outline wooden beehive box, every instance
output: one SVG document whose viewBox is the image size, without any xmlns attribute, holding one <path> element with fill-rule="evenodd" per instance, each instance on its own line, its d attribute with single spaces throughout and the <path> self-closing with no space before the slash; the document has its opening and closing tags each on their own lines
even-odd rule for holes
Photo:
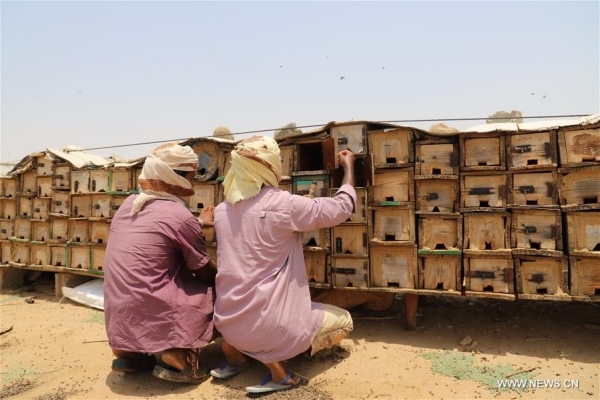
<svg viewBox="0 0 600 400">
<path fill-rule="evenodd" d="M 488 172 L 490 173 L 469 172 L 460 175 L 460 197 L 461 211 L 465 212 L 483 210 L 493 210 L 500 211 L 507 207 L 507 174 L 500 172 L 496 173 Z"/>
<path fill-rule="evenodd" d="M 127 198 L 127 196 L 112 196 L 112 203 L 110 215 L 110 218 L 113 218 L 119 208 Z"/>
<path fill-rule="evenodd" d="M 11 261 L 9 261 L 9 265 L 14 266 L 21 267 L 26 266 L 30 264 L 30 244 L 27 242 L 22 242 L 11 240 L 12 244 L 12 253 Z"/>
<path fill-rule="evenodd" d="M 600 211 L 573 211 L 564 213 L 567 234 L 566 243 L 570 255 L 579 255 L 583 256 L 595 254 L 600 255 Z"/>
<path fill-rule="evenodd" d="M 509 169 L 523 169 L 545 167 L 552 166 L 556 167 L 558 163 L 556 130 L 541 132 L 526 132 L 510 133 L 508 136 L 508 163 Z"/>
<path fill-rule="evenodd" d="M 329 248 L 331 247 L 331 243 L 330 238 L 331 232 L 330 228 L 322 228 L 316 230 L 304 232 L 302 234 L 302 242 L 304 247 Z"/>
<path fill-rule="evenodd" d="M 294 171 L 296 146 L 292 144 L 288 145 L 284 145 L 280 146 L 280 151 L 282 170 L 282 175 L 283 179 L 291 179 L 292 174 Z"/>
<path fill-rule="evenodd" d="M 460 291 L 462 286 L 461 273 L 462 275 L 462 259 L 459 251 L 457 255 L 443 254 L 431 254 L 423 255 L 418 251 L 418 288 L 432 290 Z"/>
<path fill-rule="evenodd" d="M 357 155 L 363 155 L 368 152 L 367 143 L 367 124 L 363 123 L 345 123 L 330 128 L 330 135 L 333 140 L 334 146 L 334 154 L 337 154 L 342 151 L 348 149 Z M 336 168 L 338 167 L 337 158 L 336 160 Z"/>
<path fill-rule="evenodd" d="M 37 197 L 44 198 L 48 198 L 52 197 L 53 191 L 52 187 L 53 185 L 53 176 L 47 176 L 37 177 Z"/>
<path fill-rule="evenodd" d="M 110 222 L 105 220 L 91 220 L 90 223 L 90 242 L 94 244 L 107 244 L 109 235 L 110 227 Z"/>
<path fill-rule="evenodd" d="M 31 220 L 31 240 L 37 242 L 43 243 L 47 242 L 50 238 L 51 231 L 50 224 L 50 220 Z"/>
<path fill-rule="evenodd" d="M 216 206 L 217 202 L 216 200 L 219 182 L 214 181 L 210 182 L 201 182 L 194 183 L 192 187 L 195 193 L 189 198 L 188 207 L 192 212 L 196 212 L 198 213 L 203 209 L 207 207 Z"/>
<path fill-rule="evenodd" d="M 50 256 L 49 247 L 45 244 L 30 244 L 30 265 L 42 266 L 46 265 L 50 265 Z"/>
<path fill-rule="evenodd" d="M 512 210 L 511 221 L 511 246 L 513 249 L 513 254 L 529 254 L 534 255 L 543 253 L 547 255 L 560 255 L 554 253 L 557 251 L 561 252 L 563 247 L 562 232 L 562 220 L 560 210 L 546 209 L 535 209 L 516 209 Z"/>
<path fill-rule="evenodd" d="M 90 221 L 86 218 L 70 218 L 68 221 L 68 243 L 78 243 L 87 244 L 89 240 L 90 236 Z"/>
<path fill-rule="evenodd" d="M 71 193 L 75 194 L 90 193 L 90 170 L 72 170 L 70 173 L 71 189 Z"/>
<path fill-rule="evenodd" d="M 66 243 L 68 236 L 69 223 L 69 219 L 65 218 L 54 218 L 50 220 L 51 236 L 51 240 L 48 242 L 56 244 Z"/>
<path fill-rule="evenodd" d="M 93 194 L 90 196 L 91 204 L 91 209 L 90 218 L 109 218 L 111 214 L 112 199 L 112 195 L 102 193 L 104 194 Z"/>
<path fill-rule="evenodd" d="M 417 252 L 415 244 L 399 245 L 375 244 L 371 242 L 370 255 L 370 277 L 371 287 L 400 288 L 407 288 L 412 289 L 416 287 L 417 273 Z"/>
<path fill-rule="evenodd" d="M 559 169 L 559 197 L 561 206 L 565 209 L 574 208 L 586 208 L 591 209 L 596 208 L 600 208 L 600 165 L 596 166 L 580 167 Z"/>
<path fill-rule="evenodd" d="M 510 215 L 505 212 L 476 212 L 472 213 L 463 213 L 463 248 L 467 253 L 467 250 L 480 251 L 490 251 L 510 249 Z"/>
<path fill-rule="evenodd" d="M 556 183 L 558 180 L 558 175 L 556 170 L 540 172 L 527 172 L 511 173 L 511 189 L 509 192 L 508 205 L 513 206 L 559 207 L 558 196 L 558 189 Z"/>
<path fill-rule="evenodd" d="M 90 246 L 84 245 L 68 245 L 67 248 L 68 261 L 67 267 L 77 269 L 91 269 L 91 250 Z"/>
<path fill-rule="evenodd" d="M 415 216 L 412 204 L 407 204 L 399 206 L 368 207 L 372 214 L 372 228 L 370 237 L 372 241 L 381 242 L 416 242 L 415 220 Z"/>
<path fill-rule="evenodd" d="M 573 296 L 582 296 L 595 297 L 595 299 L 600 300 L 600 257 L 589 257 L 571 256 L 569 257 L 570 271 L 570 286 L 571 290 L 570 294 Z"/>
<path fill-rule="evenodd" d="M 108 191 L 112 193 L 129 192 L 132 188 L 132 179 L 131 170 L 128 168 L 119 168 L 115 167 L 110 170 L 109 175 L 109 182 L 110 182 Z"/>
<path fill-rule="evenodd" d="M 410 202 L 414 201 L 414 172 L 413 168 L 403 168 L 401 169 L 379 170 L 375 171 L 373 185 L 369 192 L 369 203 L 373 203 L 378 204 L 392 202 Z"/>
<path fill-rule="evenodd" d="M 91 215 L 91 203 L 92 197 L 88 194 L 81 195 L 71 195 L 71 205 L 70 216 L 76 218 L 89 218 Z"/>
<path fill-rule="evenodd" d="M 460 171 L 466 171 L 501 170 L 506 170 L 506 165 L 505 134 L 497 132 L 490 133 L 468 133 L 460 134 L 459 138 L 460 144 Z"/>
<path fill-rule="evenodd" d="M 427 140 L 417 141 L 415 145 L 416 158 L 415 169 L 415 175 L 459 175 L 459 160 L 458 162 L 459 153 L 458 144 L 449 142 L 447 139 L 433 139 Z"/>
<path fill-rule="evenodd" d="M 100 271 L 104 270 L 104 263 L 106 251 L 106 245 L 95 245 L 91 247 L 91 252 L 90 250 L 91 258 L 91 269 L 96 270 L 100 270 Z"/>
<path fill-rule="evenodd" d="M 328 275 L 329 270 L 328 263 L 328 252 L 326 249 L 310 248 L 305 248 L 303 252 L 304 256 L 306 272 L 309 283 L 316 283 L 325 284 L 329 282 Z"/>
<path fill-rule="evenodd" d="M 291 179 L 287 179 L 279 182 L 279 189 L 284 191 L 288 191 L 290 193 L 294 192 L 293 191 L 293 187 Z M 218 185 L 221 187 L 222 187 L 222 185 Z"/>
<path fill-rule="evenodd" d="M 332 253 L 336 255 L 359 255 L 363 256 L 368 254 L 367 233 L 367 225 L 363 224 L 344 223 L 331 228 L 332 235 L 331 239 L 332 249 Z"/>
<path fill-rule="evenodd" d="M 70 190 L 71 186 L 71 181 L 70 176 L 71 172 L 71 168 L 70 164 L 63 163 L 59 164 L 54 164 L 53 183 L 53 190 Z"/>
<path fill-rule="evenodd" d="M 512 255 L 501 256 L 497 254 L 487 256 L 481 255 L 473 257 L 469 256 L 463 258 L 465 288 L 467 291 L 510 294 L 514 294 L 514 265 Z"/>
<path fill-rule="evenodd" d="M 569 294 L 568 271 L 568 263 L 566 258 L 562 257 L 519 256 L 514 258 L 514 264 L 516 275 L 516 290 L 520 299 L 537 299 L 541 296 L 564 296 Z"/>
<path fill-rule="evenodd" d="M 14 232 L 14 238 L 27 241 L 31 240 L 31 234 L 32 224 L 30 219 L 22 218 L 15 219 Z"/>
<path fill-rule="evenodd" d="M 51 159 L 47 158 L 45 153 L 35 156 L 34 165 L 36 169 L 36 174 L 39 178 L 39 176 L 51 176 L 53 173 L 53 165 Z"/>
<path fill-rule="evenodd" d="M 62 215 L 65 216 L 69 216 L 71 212 L 70 206 L 71 202 L 70 201 L 70 197 L 69 193 L 54 192 L 52 198 L 50 211 L 51 215 L 58 216 Z"/>
<path fill-rule="evenodd" d="M 462 216 L 458 214 L 449 215 L 420 215 L 418 218 L 418 248 L 429 250 L 462 250 L 463 231 L 462 222 Z"/>
<path fill-rule="evenodd" d="M 109 171 L 105 169 L 97 169 L 89 171 L 90 175 L 89 190 L 90 193 L 105 193 L 109 191 Z"/>
<path fill-rule="evenodd" d="M 37 178 L 35 170 L 30 170 L 21 174 L 20 179 L 20 189 L 17 193 L 21 196 L 37 196 Z"/>
<path fill-rule="evenodd" d="M 430 176 L 419 175 L 414 177 L 415 185 L 416 213 L 450 213 L 459 211 L 459 184 L 458 177 L 443 179 L 434 178 Z"/>
<path fill-rule="evenodd" d="M 191 146 L 198 157 L 198 169 L 195 179 L 198 181 L 207 181 L 216 179 L 219 176 L 224 176 L 224 170 L 226 159 L 225 154 L 231 151 L 234 147 L 233 142 L 220 140 L 211 138 L 196 138 L 184 144 Z"/>
<path fill-rule="evenodd" d="M 372 157 L 371 153 L 366 155 L 357 157 L 353 167 L 355 182 L 355 187 L 365 187 L 372 186 L 374 182 L 374 170 L 372 166 Z M 344 173 L 343 168 L 338 168 L 331 171 L 331 183 L 330 187 L 339 187 L 343 184 Z"/>
<path fill-rule="evenodd" d="M 16 178 L 8 177 L 0 177 L 0 182 L 2 182 L 2 193 L 0 197 L 8 198 L 12 198 L 12 199 L 16 198 L 17 190 L 17 182 Z"/>
<path fill-rule="evenodd" d="M 579 166 L 590 164 L 596 164 L 600 163 L 600 127 L 596 126 L 583 129 L 580 127 L 568 127 L 559 129 L 558 134 L 558 139 L 560 158 L 560 165 L 564 167 Z"/>
<path fill-rule="evenodd" d="M 53 246 L 49 246 L 50 254 L 50 265 L 57 267 L 65 267 L 67 264 L 67 251 L 66 246 L 62 245 L 57 246 L 55 245 Z"/>
<path fill-rule="evenodd" d="M 9 264 L 9 263 L 12 259 L 12 244 L 10 241 L 6 240 L 1 240 L 0 243 L 0 265 L 4 265 L 5 266 Z"/>
<path fill-rule="evenodd" d="M 219 165 L 219 177 L 225 178 L 224 177 L 226 176 L 229 171 L 231 167 L 231 153 L 233 149 L 224 150 L 226 149 L 224 149 L 221 154 L 222 154 Z"/>
<path fill-rule="evenodd" d="M 331 264 L 331 276 L 332 286 L 335 288 L 368 288 L 369 276 L 369 262 L 367 256 L 347 255 L 332 255 L 330 260 Z"/>
<path fill-rule="evenodd" d="M 410 165 L 414 163 L 414 139 L 413 130 L 409 128 L 399 128 L 395 129 L 386 129 L 369 131 L 367 135 L 369 152 L 373 154 L 373 162 L 374 168 L 395 168 Z"/>
<path fill-rule="evenodd" d="M 0 216 L 2 219 L 13 220 L 16 218 L 17 212 L 17 200 L 14 198 L 5 198 L 0 201 L 0 205 L 1 209 L 0 212 Z"/>
<path fill-rule="evenodd" d="M 328 197 L 330 186 L 330 178 L 328 174 L 323 174 L 319 170 L 317 174 L 295 175 L 292 177 L 293 189 L 293 193 L 304 196 L 308 195 L 312 192 L 313 197 Z"/>
<path fill-rule="evenodd" d="M 18 199 L 18 215 L 22 218 L 30 218 L 32 217 L 33 209 L 33 197 L 19 196 Z"/>
<path fill-rule="evenodd" d="M 130 192 L 135 192 L 139 191 L 139 177 L 141 173 L 143 168 L 143 164 L 139 164 L 141 165 L 137 165 L 132 168 L 131 167 L 132 179 L 132 188 Z"/>
<path fill-rule="evenodd" d="M 355 188 L 356 193 L 357 197 L 357 201 L 355 205 L 355 209 L 346 222 L 365 223 L 367 222 L 367 188 Z M 331 198 L 336 194 L 339 188 L 329 189 L 329 194 Z"/>
<path fill-rule="evenodd" d="M 11 237 L 14 237 L 14 220 L 0 220 L 0 240 L 7 240 Z"/>
<path fill-rule="evenodd" d="M 333 140 L 324 140 L 320 138 L 300 138 L 295 143 L 295 149 L 294 151 L 292 175 L 297 174 L 304 174 L 306 171 L 314 174 L 325 174 L 330 167 L 332 169 L 337 167 L 337 153 L 334 154 L 334 147 Z"/>
</svg>

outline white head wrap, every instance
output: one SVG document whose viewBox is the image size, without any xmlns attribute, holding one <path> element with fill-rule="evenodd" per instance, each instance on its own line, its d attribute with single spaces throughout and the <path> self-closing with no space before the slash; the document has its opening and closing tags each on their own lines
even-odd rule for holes
<svg viewBox="0 0 600 400">
<path fill-rule="evenodd" d="M 280 152 L 279 146 L 273 138 L 264 136 L 255 136 L 239 142 L 231 153 L 231 166 L 224 180 L 224 193 L 228 202 L 234 204 L 240 201 L 256 196 L 260 191 L 263 185 L 277 187 L 281 179 L 282 171 Z"/>
<path fill-rule="evenodd" d="M 194 194 L 191 183 L 185 178 L 177 174 L 174 170 L 187 171 L 194 171 L 198 161 L 197 156 L 190 146 L 182 146 L 173 141 L 162 145 L 154 149 L 151 154 L 146 159 L 138 181 L 140 194 L 134 199 L 131 215 L 134 215 L 139 212 L 147 201 L 157 199 L 167 200 L 179 202 L 185 205 L 185 198 Z"/>
</svg>

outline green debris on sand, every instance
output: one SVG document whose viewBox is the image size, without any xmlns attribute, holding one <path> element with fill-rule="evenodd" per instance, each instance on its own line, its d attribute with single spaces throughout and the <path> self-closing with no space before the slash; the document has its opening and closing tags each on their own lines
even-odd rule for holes
<svg viewBox="0 0 600 400">
<path fill-rule="evenodd" d="M 510 379 L 527 380 L 532 379 L 532 375 L 527 371 L 519 372 L 509 365 L 474 365 L 475 359 L 473 355 L 469 353 L 463 353 L 455 351 L 444 351 L 442 352 L 432 352 L 424 353 L 422 357 L 432 362 L 432 372 L 455 378 L 459 380 L 472 380 L 480 383 L 491 391 L 499 391 L 512 390 L 518 392 L 528 391 L 527 387 L 517 388 L 500 387 L 499 381 Z"/>
<path fill-rule="evenodd" d="M 105 323 L 105 317 L 103 312 L 94 312 L 86 321 L 86 322 L 97 323 L 104 325 Z"/>
</svg>

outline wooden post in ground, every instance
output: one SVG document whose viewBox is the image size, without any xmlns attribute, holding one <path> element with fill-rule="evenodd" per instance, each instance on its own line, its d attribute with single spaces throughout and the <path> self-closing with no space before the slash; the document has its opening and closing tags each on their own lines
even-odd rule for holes
<svg viewBox="0 0 600 400">
<path fill-rule="evenodd" d="M 406 330 L 412 331 L 416 329 L 417 325 L 417 315 L 419 294 L 405 294 L 406 318 Z"/>
</svg>

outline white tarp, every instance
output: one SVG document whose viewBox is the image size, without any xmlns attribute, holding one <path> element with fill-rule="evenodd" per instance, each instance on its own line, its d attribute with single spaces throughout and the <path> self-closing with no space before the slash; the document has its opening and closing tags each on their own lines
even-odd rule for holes
<svg viewBox="0 0 600 400">
<path fill-rule="evenodd" d="M 104 300 L 103 283 L 104 279 L 95 279 L 75 287 L 76 288 L 62 287 L 63 296 L 66 297 L 75 302 L 95 308 L 104 310 Z"/>
</svg>

